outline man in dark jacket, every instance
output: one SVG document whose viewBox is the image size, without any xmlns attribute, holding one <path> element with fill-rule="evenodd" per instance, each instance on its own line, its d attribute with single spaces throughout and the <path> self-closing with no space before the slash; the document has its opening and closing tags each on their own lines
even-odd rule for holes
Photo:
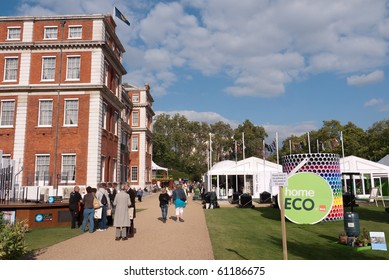
<svg viewBox="0 0 389 280">
<path fill-rule="evenodd" d="M 69 210 L 72 218 L 71 227 L 72 229 L 77 228 L 79 227 L 79 223 L 81 207 L 80 202 L 82 199 L 82 198 L 79 192 L 80 188 L 77 186 L 75 186 L 73 191 L 70 193 L 69 204 Z"/>
<path fill-rule="evenodd" d="M 137 194 L 134 188 L 128 185 L 127 186 L 127 193 L 129 194 L 131 202 L 131 204 L 130 208 L 133 208 L 133 216 L 131 220 L 131 224 L 128 231 L 128 237 L 130 238 L 134 237 L 135 232 L 134 221 L 134 220 L 136 216 L 136 211 L 135 202 Z"/>
</svg>

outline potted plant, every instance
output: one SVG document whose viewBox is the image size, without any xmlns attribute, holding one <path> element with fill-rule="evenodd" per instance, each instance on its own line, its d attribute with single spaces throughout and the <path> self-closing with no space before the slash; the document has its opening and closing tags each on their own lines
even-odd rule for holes
<svg viewBox="0 0 389 280">
<path fill-rule="evenodd" d="M 348 241 L 348 237 L 346 233 L 347 232 L 341 231 L 343 232 L 340 232 L 338 237 L 339 239 L 339 241 L 337 241 L 341 244 L 345 244 L 346 246 Z"/>
<path fill-rule="evenodd" d="M 369 234 L 367 230 L 364 227 L 361 235 L 361 239 L 363 246 L 368 246 L 368 245 L 370 242 Z"/>
</svg>

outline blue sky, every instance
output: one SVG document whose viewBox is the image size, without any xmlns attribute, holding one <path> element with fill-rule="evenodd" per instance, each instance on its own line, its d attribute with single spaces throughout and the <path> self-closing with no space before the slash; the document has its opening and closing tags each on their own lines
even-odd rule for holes
<svg viewBox="0 0 389 280">
<path fill-rule="evenodd" d="M 124 61 L 128 74 L 122 80 L 138 87 L 148 83 L 155 101 L 154 108 L 155 113 L 182 114 L 191 120 L 204 121 L 211 123 L 221 120 L 235 127 L 247 119 L 256 125 L 264 126 L 271 139 L 277 131 L 281 139 L 291 134 L 298 135 L 320 128 L 325 120 L 338 119 L 344 126 L 349 121 L 366 130 L 375 122 L 388 118 L 389 108 L 389 4 L 384 0 L 272 0 L 186 0 L 176 1 L 126 0 L 16 0 L 0 2 L 0 16 L 74 14 L 105 14 L 112 13 L 114 3 L 131 23 L 129 27 L 117 19 L 117 32 L 125 48 Z"/>
</svg>

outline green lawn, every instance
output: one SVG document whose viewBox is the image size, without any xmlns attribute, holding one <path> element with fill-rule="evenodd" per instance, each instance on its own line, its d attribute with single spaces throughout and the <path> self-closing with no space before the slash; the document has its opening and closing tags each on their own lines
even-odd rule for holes
<svg viewBox="0 0 389 280">
<path fill-rule="evenodd" d="M 64 227 L 34 228 L 29 230 L 26 235 L 25 239 L 28 249 L 30 253 L 36 250 L 42 249 L 76 236 L 82 234 L 80 229 L 71 229 L 70 226 L 62 226 Z M 137 213 L 142 211 L 146 209 L 137 209 L 136 211 Z"/>
<path fill-rule="evenodd" d="M 29 251 L 32 251 L 44 248 L 55 244 L 65 240 L 76 236 L 82 234 L 80 229 L 71 229 L 69 225 L 65 227 L 60 227 L 40 228 L 36 228 L 30 229 L 30 231 L 26 234 L 25 238 L 27 246 Z"/>
<path fill-rule="evenodd" d="M 205 210 L 207 223 L 215 257 L 218 260 L 283 260 L 280 214 L 279 210 L 271 207 L 262 208 L 257 207 L 253 209 L 247 208 L 222 208 L 211 210 Z M 344 221 L 328 222 L 323 222 L 313 225 L 299 225 L 286 221 L 288 260 L 348 260 L 352 259 L 365 260 L 389 260 L 389 253 L 385 251 L 368 250 L 360 251 L 345 245 L 337 244 L 338 234 L 344 230 Z M 366 206 L 354 207 L 354 212 L 359 213 L 360 231 L 364 228 L 368 231 L 384 232 L 388 244 L 389 232 L 389 213 L 385 212 L 384 207 Z"/>
</svg>

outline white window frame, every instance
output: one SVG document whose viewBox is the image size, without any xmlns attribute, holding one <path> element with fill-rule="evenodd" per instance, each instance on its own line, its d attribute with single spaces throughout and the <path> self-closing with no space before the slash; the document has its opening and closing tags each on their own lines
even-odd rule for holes
<svg viewBox="0 0 389 280">
<path fill-rule="evenodd" d="M 15 100 L 13 99 L 3 99 L 5 100 L 1 100 L 0 115 L 0 127 L 5 128 L 11 128 L 14 126 L 15 108 Z M 5 116 L 4 115 L 4 103 L 8 103 L 7 102 L 11 103 L 12 101 L 13 105 L 13 109 L 11 110 L 5 111 L 9 114 Z M 12 122 L 10 125 L 9 123 L 3 124 L 8 120 L 12 120 Z M 6 120 L 5 117 L 8 117 Z M 11 116 L 12 115 L 12 118 L 10 118 Z M 12 113 L 11 112 L 12 110 Z"/>
<path fill-rule="evenodd" d="M 52 126 L 52 122 L 53 104 L 53 99 L 39 99 L 39 103 L 38 122 L 38 127 L 50 127 Z M 51 107 L 50 109 L 46 108 L 44 108 L 43 103 L 47 103 L 49 102 L 51 103 Z M 41 114 L 44 112 L 48 112 L 46 113 L 51 117 L 47 118 L 46 118 L 42 117 L 46 115 L 47 114 Z M 47 123 L 43 123 L 45 119 L 47 119 Z"/>
<path fill-rule="evenodd" d="M 118 135 L 118 128 L 119 114 L 116 110 L 114 113 L 114 128 L 113 126 L 114 132 L 113 130 L 114 135 Z"/>
<path fill-rule="evenodd" d="M 82 25 L 70 25 L 68 28 L 68 39 L 82 39 Z M 74 30 L 77 29 L 77 31 Z"/>
<path fill-rule="evenodd" d="M 43 39 L 46 40 L 56 40 L 58 37 L 58 26 L 45 26 L 44 29 L 44 35 Z M 55 29 L 55 33 L 54 31 Z M 54 36 L 55 34 L 55 38 Z"/>
<path fill-rule="evenodd" d="M 138 127 L 139 125 L 139 120 L 140 112 L 138 111 L 133 111 L 132 114 L 132 126 Z M 135 117 L 136 114 L 136 119 Z"/>
<path fill-rule="evenodd" d="M 17 81 L 18 73 L 19 61 L 19 57 L 5 57 L 4 68 L 4 81 L 8 81 L 13 82 Z M 16 60 L 16 67 L 14 68 L 9 68 L 13 66 L 12 64 L 10 67 L 9 62 L 12 60 Z M 12 71 L 15 73 L 10 73 L 10 71 Z"/>
<path fill-rule="evenodd" d="M 101 177 L 101 181 L 105 180 L 104 179 L 105 171 L 105 161 L 106 157 L 105 156 L 101 156 L 100 161 L 101 165 L 100 169 L 101 175 L 100 173 Z"/>
<path fill-rule="evenodd" d="M 138 93 L 134 94 L 132 96 L 132 102 L 135 103 L 139 103 L 140 102 L 139 95 Z"/>
<path fill-rule="evenodd" d="M 76 169 L 77 157 L 75 153 L 70 153 L 66 154 L 62 154 L 61 157 L 61 182 L 67 181 L 62 179 L 62 174 L 66 173 L 65 172 L 64 165 L 64 158 L 67 157 L 74 157 L 74 164 L 72 165 L 67 165 L 70 166 L 74 166 L 73 174 L 73 178 L 72 179 L 68 179 L 67 182 L 75 182 L 76 180 Z M 68 177 L 63 177 L 66 178 L 70 178 Z M 72 171 L 71 169 L 70 171 Z"/>
<path fill-rule="evenodd" d="M 79 107 L 79 99 L 77 98 L 65 98 L 64 103 L 64 123 L 63 125 L 67 127 L 74 127 L 78 126 Z M 68 116 L 72 116 L 72 114 L 68 115 L 69 110 L 76 111 L 76 116 L 75 120 L 70 119 L 68 122 Z M 73 101 L 77 101 L 77 106 L 76 110 L 73 108 L 68 108 L 67 105 L 71 102 Z M 72 121 L 73 121 L 73 123 L 69 122 Z"/>
<path fill-rule="evenodd" d="M 54 56 L 46 56 L 42 57 L 42 71 L 41 80 L 44 81 L 54 81 L 55 79 L 56 61 L 56 57 Z M 54 60 L 54 65 L 51 65 L 47 63 L 50 58 L 51 61 Z M 49 77 L 49 78 L 46 77 L 50 76 Z M 47 74 L 48 73 L 50 74 Z"/>
<path fill-rule="evenodd" d="M 16 40 L 20 40 L 21 38 L 21 27 L 19 26 L 9 26 L 7 29 L 7 40 L 9 41 Z M 15 34 L 14 34 L 10 31 L 14 31 L 16 30 L 20 31 L 19 32 Z M 16 35 L 18 35 L 18 37 L 13 37 Z"/>
<path fill-rule="evenodd" d="M 132 135 L 131 138 L 131 151 L 139 151 L 139 135 Z"/>
<path fill-rule="evenodd" d="M 131 182 L 137 182 L 138 180 L 138 174 L 139 170 L 138 166 L 131 166 Z M 133 171 L 137 170 L 136 171 L 136 172 Z"/>
<path fill-rule="evenodd" d="M 107 130 L 107 111 L 108 107 L 107 103 L 104 102 L 103 104 L 102 113 L 102 128 L 106 130 Z"/>
<path fill-rule="evenodd" d="M 38 183 L 38 185 L 40 185 L 46 181 L 46 177 L 45 175 L 46 173 L 49 178 L 50 162 L 50 154 L 36 154 L 35 157 L 35 167 L 34 178 L 34 182 L 37 182 L 36 178 L 37 174 L 37 172 L 43 172 L 43 180 L 41 179 L 42 177 L 40 173 L 38 177 L 39 178 Z M 44 164 L 40 164 L 39 166 L 41 167 L 41 166 L 45 168 L 41 169 L 43 168 L 38 168 L 38 158 L 44 158 L 48 159 L 48 162 Z"/>
<path fill-rule="evenodd" d="M 104 61 L 104 75 L 103 79 L 104 85 L 108 87 L 108 83 L 109 65 L 107 61 Z"/>
<path fill-rule="evenodd" d="M 119 96 L 119 90 L 120 84 L 120 80 L 119 76 L 116 76 L 115 79 L 115 94 L 118 98 Z"/>
<path fill-rule="evenodd" d="M 2 159 L 5 160 L 11 160 L 11 154 L 2 154 Z M 4 165 L 4 160 L 3 163 Z"/>
<path fill-rule="evenodd" d="M 73 56 L 73 55 L 71 56 L 67 56 L 66 73 L 66 80 L 69 81 L 78 81 L 80 80 L 81 68 L 81 56 L 79 55 Z M 78 59 L 78 65 L 76 66 L 72 64 L 71 64 L 73 59 Z"/>
<path fill-rule="evenodd" d="M 117 160 L 118 159 L 114 158 L 112 163 L 113 167 L 113 179 L 112 177 L 113 182 L 117 182 Z"/>
</svg>

